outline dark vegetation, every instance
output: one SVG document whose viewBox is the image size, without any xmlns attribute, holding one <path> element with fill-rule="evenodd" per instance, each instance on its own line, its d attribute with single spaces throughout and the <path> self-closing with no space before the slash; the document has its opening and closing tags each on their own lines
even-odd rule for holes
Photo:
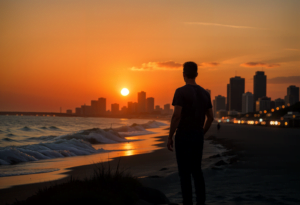
<svg viewBox="0 0 300 205">
<path fill-rule="evenodd" d="M 142 200 L 152 203 L 159 204 L 168 203 L 168 199 L 160 191 L 142 186 L 137 178 L 124 171 L 119 171 L 119 164 L 116 170 L 112 170 L 109 165 L 107 168 L 102 165 L 95 167 L 94 174 L 91 178 L 83 180 L 75 179 L 71 177 L 69 181 L 62 184 L 58 184 L 39 190 L 37 194 L 30 197 L 24 201 L 17 201 L 12 205 L 70 205 L 80 204 L 95 205 L 132 205 Z"/>
</svg>

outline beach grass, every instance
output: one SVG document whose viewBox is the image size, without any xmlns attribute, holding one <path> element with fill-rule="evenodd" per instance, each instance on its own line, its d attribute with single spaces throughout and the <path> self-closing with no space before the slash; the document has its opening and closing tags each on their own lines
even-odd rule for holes
<svg viewBox="0 0 300 205">
<path fill-rule="evenodd" d="M 56 184 L 52 186 L 41 189 L 34 195 L 28 198 L 24 201 L 16 201 L 13 205 L 40 205 L 57 204 L 55 205 L 64 204 L 87 204 L 116 205 L 120 204 L 129 205 L 135 204 L 139 199 L 138 192 L 142 186 L 138 179 L 127 172 L 119 170 L 119 162 L 117 167 L 114 171 L 110 166 L 106 167 L 103 164 L 95 165 L 94 173 L 92 177 L 80 180 L 71 177 L 68 182 L 61 184 Z"/>
</svg>

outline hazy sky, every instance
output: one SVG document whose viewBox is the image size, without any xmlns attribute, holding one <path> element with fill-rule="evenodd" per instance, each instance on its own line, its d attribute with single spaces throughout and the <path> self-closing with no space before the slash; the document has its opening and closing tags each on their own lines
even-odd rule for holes
<svg viewBox="0 0 300 205">
<path fill-rule="evenodd" d="M 106 97 L 108 110 L 111 103 L 120 103 L 121 107 L 129 101 L 137 101 L 137 92 L 142 90 L 147 92 L 147 97 L 155 97 L 155 104 L 163 105 L 171 102 L 175 89 L 184 84 L 181 65 L 186 61 L 195 61 L 199 66 L 197 83 L 212 91 L 212 98 L 220 94 L 226 96 L 226 85 L 231 77 L 237 75 L 246 79 L 246 91 L 253 92 L 253 76 L 257 70 L 264 70 L 268 78 L 267 95 L 273 99 L 286 96 L 286 88 L 290 85 L 300 86 L 300 0 L 212 0 L 203 1 L 175 0 L 81 0 L 43 0 L 39 1 L 19 0 L 1 0 L 0 8 L 0 111 L 58 111 L 61 106 L 64 111 L 85 104 L 90 105 L 90 100 Z M 120 90 L 125 86 L 132 92 L 126 97 L 120 96 Z"/>
</svg>

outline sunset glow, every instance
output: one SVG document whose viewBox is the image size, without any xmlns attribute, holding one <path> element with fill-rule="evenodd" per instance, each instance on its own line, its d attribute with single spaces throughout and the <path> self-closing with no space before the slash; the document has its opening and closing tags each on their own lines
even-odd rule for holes
<svg viewBox="0 0 300 205">
<path fill-rule="evenodd" d="M 182 64 L 187 61 L 195 61 L 199 66 L 197 83 L 206 89 L 210 89 L 212 98 L 218 95 L 226 96 L 226 87 L 230 77 L 239 76 L 245 78 L 245 91 L 253 91 L 253 76 L 257 70 L 264 70 L 268 78 L 268 86 L 267 95 L 273 99 L 286 96 L 286 88 L 290 85 L 300 86 L 299 76 L 300 57 L 300 36 L 298 24 L 300 1 L 295 1 L 288 3 L 268 0 L 260 1 L 191 1 L 187 3 L 176 0 L 168 3 L 164 1 L 142 1 L 138 0 L 126 1 L 115 0 L 111 1 L 47 1 L 18 0 L 16 1 L 0 1 L 0 55 L 0 111 L 40 111 L 59 112 L 61 106 L 63 112 L 84 104 L 89 105 L 92 99 L 107 98 L 107 110 L 111 104 L 117 102 L 122 106 L 126 106 L 128 101 L 137 102 L 137 92 L 145 90 L 148 96 L 155 97 L 155 103 L 161 106 L 171 102 L 176 88 L 184 84 L 182 76 Z M 125 83 L 132 94 L 127 96 L 126 102 L 120 93 L 120 89 Z"/>
</svg>

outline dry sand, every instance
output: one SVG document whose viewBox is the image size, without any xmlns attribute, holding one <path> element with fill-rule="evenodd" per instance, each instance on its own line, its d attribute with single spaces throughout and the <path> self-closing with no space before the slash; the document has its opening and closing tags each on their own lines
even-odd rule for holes
<svg viewBox="0 0 300 205">
<path fill-rule="evenodd" d="M 205 137 L 215 136 L 214 142 L 221 143 L 226 147 L 231 150 L 230 155 L 238 155 L 232 161 L 234 163 L 221 166 L 216 169 L 209 167 L 204 169 L 204 174 L 207 190 L 207 204 L 300 204 L 300 197 L 299 193 L 300 189 L 300 154 L 299 150 L 300 140 L 300 129 L 265 127 L 227 124 L 223 124 L 219 133 L 216 129 L 216 124 L 212 124 L 214 125 Z M 171 202 L 180 203 L 181 199 L 179 181 L 176 166 L 175 154 L 167 150 L 165 147 L 167 136 L 158 137 L 158 145 L 164 148 L 151 153 L 131 156 L 127 157 L 121 157 L 121 166 L 129 171 L 136 176 L 140 177 L 143 184 L 160 190 L 167 195 Z M 67 178 L 53 182 L 49 182 L 18 186 L 12 188 L 0 190 L 0 204 L 11 203 L 16 199 L 20 200 L 24 199 L 33 194 L 40 188 L 56 183 L 60 183 L 68 179 Z M 89 165 L 72 168 L 68 174 L 78 178 L 83 178 L 93 173 L 93 169 L 96 165 Z M 230 161 L 226 155 L 221 153 L 220 157 L 205 160 L 203 163 L 215 162 L 223 160 L 226 162 Z M 118 159 L 110 162 L 111 167 L 117 167 Z"/>
</svg>

